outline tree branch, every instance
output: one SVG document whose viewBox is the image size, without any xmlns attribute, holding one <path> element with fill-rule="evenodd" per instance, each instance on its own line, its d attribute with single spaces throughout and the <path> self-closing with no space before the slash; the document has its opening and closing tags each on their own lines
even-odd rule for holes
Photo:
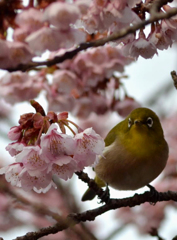
<svg viewBox="0 0 177 240">
<path fill-rule="evenodd" d="M 55 224 L 54 226 L 50 226 L 46 228 L 42 228 L 38 231 L 34 232 L 30 232 L 23 236 L 19 237 L 13 240 L 36 240 L 42 237 L 50 234 L 54 234 L 58 232 L 68 228 L 69 227 L 68 225 L 73 226 L 79 223 L 80 222 L 91 221 L 95 220 L 96 217 L 110 210 L 117 209 L 123 207 L 132 207 L 146 203 L 144 202 L 155 203 L 165 201 L 171 201 L 169 200 L 177 201 L 177 192 L 167 191 L 169 192 L 159 192 L 158 195 L 152 195 L 151 192 L 147 191 L 142 194 L 136 194 L 132 197 L 125 198 L 121 199 L 110 199 L 110 201 L 106 204 L 100 207 L 80 213 L 73 213 L 68 215 L 65 220 L 60 223 Z M 66 224 L 69 222 L 71 224 Z"/>
<path fill-rule="evenodd" d="M 50 60 L 38 62 L 31 62 L 27 64 L 21 64 L 14 68 L 12 68 L 6 69 L 11 72 L 20 70 L 21 71 L 25 72 L 25 71 L 33 69 L 40 66 L 45 66 L 49 67 L 56 64 L 60 63 L 68 59 L 72 59 L 78 53 L 83 50 L 93 47 L 103 46 L 105 44 L 111 41 L 115 41 L 120 39 L 124 37 L 129 34 L 134 33 L 138 30 L 145 27 L 147 25 L 162 19 L 167 19 L 177 14 L 177 8 L 174 8 L 165 13 L 160 12 L 160 13 L 155 12 L 155 13 L 150 15 L 152 16 L 147 20 L 141 21 L 141 22 L 129 27 L 123 29 L 118 32 L 111 35 L 107 37 L 93 41 L 84 43 L 82 43 L 75 49 L 67 52 L 60 56 L 57 56 Z M 162 2 L 168 2 L 166 1 L 162 0 L 164 1 Z M 159 6 L 158 3 L 157 6 Z"/>
<path fill-rule="evenodd" d="M 98 186 L 94 180 L 89 178 L 87 174 L 81 171 L 82 172 L 75 172 L 75 173 L 79 178 L 80 179 L 84 182 L 88 184 L 89 188 L 93 189 L 97 195 L 102 201 L 103 202 L 105 202 L 104 195 L 105 191 L 103 191 L 103 189 Z"/>
</svg>

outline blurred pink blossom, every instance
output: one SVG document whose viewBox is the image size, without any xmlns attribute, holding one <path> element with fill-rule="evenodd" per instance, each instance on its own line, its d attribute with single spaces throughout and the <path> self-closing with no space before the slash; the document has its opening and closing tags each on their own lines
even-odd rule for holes
<svg viewBox="0 0 177 240">
<path fill-rule="evenodd" d="M 15 104 L 15 103 L 31 99 L 36 97 L 42 89 L 43 83 L 42 84 L 43 79 L 44 79 L 42 75 L 38 74 L 33 76 L 31 76 L 26 73 L 20 72 L 22 71 L 18 71 L 16 72 L 10 73 L 6 73 L 0 80 L 0 97 L 5 99 L 4 100 L 7 102 L 11 104 Z"/>
<path fill-rule="evenodd" d="M 43 25 L 43 15 L 42 11 L 32 8 L 25 10 L 18 14 L 17 15 L 15 19 L 15 21 L 21 29 L 22 28 L 28 30 L 30 32 L 36 31 L 36 30 L 40 29 Z"/>
<path fill-rule="evenodd" d="M 43 20 L 48 22 L 59 29 L 64 30 L 68 30 L 69 27 L 70 29 L 70 24 L 74 24 L 79 17 L 80 13 L 78 6 L 76 4 L 72 4 L 64 2 L 56 2 L 54 3 L 53 3 L 45 9 L 44 14 Z"/>
<path fill-rule="evenodd" d="M 146 59 L 151 58 L 155 55 L 153 54 L 157 54 L 157 50 L 155 45 L 148 39 L 147 40 L 143 32 L 144 31 L 140 31 L 139 36 L 139 38 L 127 44 L 125 44 L 124 49 L 125 54 L 129 54 L 127 55 L 130 56 L 136 59 L 138 59 L 139 56 L 141 56 Z"/>
<path fill-rule="evenodd" d="M 124 100 L 120 101 L 121 100 L 116 101 L 113 109 L 117 112 L 118 112 L 119 115 L 123 117 L 125 117 L 130 114 L 130 112 L 136 108 L 141 107 L 141 105 L 132 98 L 128 97 L 127 96 Z"/>
<path fill-rule="evenodd" d="M 69 48 L 73 46 L 75 44 L 77 44 L 84 41 L 85 39 L 85 33 L 80 31 L 76 29 L 71 29 L 65 30 L 65 31 L 54 28 L 46 27 L 45 26 L 30 34 L 25 40 L 28 44 L 30 49 L 36 53 L 38 56 L 47 50 L 51 51 L 55 51 L 61 48 Z"/>
<path fill-rule="evenodd" d="M 155 45 L 158 49 L 162 50 L 167 49 L 170 45 L 170 48 L 172 44 L 172 40 L 164 30 L 162 24 L 159 24 L 157 23 L 154 30 L 152 31 L 151 32 L 148 37 L 148 40 Z"/>
<path fill-rule="evenodd" d="M 4 69 L 17 67 L 20 64 L 24 64 L 30 62 L 34 56 L 34 55 L 26 44 L 16 41 L 15 42 L 11 42 L 0 40 L 0 51 L 1 49 L 0 57 L 1 59 L 0 68 Z"/>
<path fill-rule="evenodd" d="M 145 233 L 149 233 L 152 228 L 160 229 L 159 228 L 160 226 L 162 221 L 164 218 L 164 210 L 168 203 L 166 202 L 161 202 L 155 205 L 155 206 L 148 203 L 144 203 L 143 205 L 133 208 L 125 207 L 127 208 L 122 208 L 116 212 L 116 214 L 119 220 L 120 218 L 123 224 L 131 224 L 135 225 L 138 229 L 140 233 L 145 234 Z"/>
</svg>

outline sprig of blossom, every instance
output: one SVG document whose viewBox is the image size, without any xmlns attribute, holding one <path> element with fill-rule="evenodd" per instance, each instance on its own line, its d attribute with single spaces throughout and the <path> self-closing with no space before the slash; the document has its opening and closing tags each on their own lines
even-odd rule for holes
<svg viewBox="0 0 177 240">
<path fill-rule="evenodd" d="M 45 192 L 55 185 L 52 179 L 53 175 L 57 175 L 61 179 L 67 180 L 71 178 L 74 172 L 83 170 L 84 167 L 93 165 L 98 158 L 99 155 L 101 155 L 104 148 L 104 140 L 91 128 L 86 129 L 83 131 L 74 123 L 67 119 L 68 117 L 67 112 L 57 114 L 53 112 L 49 112 L 46 116 L 42 107 L 36 101 L 32 100 L 31 102 L 32 106 L 36 109 L 36 113 L 26 113 L 21 116 L 19 122 L 19 126 L 12 127 L 8 135 L 13 142 L 7 145 L 6 150 L 15 158 L 15 162 L 0 169 L 0 174 L 5 174 L 5 179 L 14 186 L 21 187 L 26 191 L 33 190 L 37 192 Z M 66 134 L 66 129 L 67 127 L 74 133 L 73 136 Z M 77 134 L 70 125 L 74 125 L 78 130 Z"/>
</svg>

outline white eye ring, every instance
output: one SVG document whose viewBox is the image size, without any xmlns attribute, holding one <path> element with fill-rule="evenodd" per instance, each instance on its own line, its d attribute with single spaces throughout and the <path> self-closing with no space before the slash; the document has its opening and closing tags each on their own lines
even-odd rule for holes
<svg viewBox="0 0 177 240">
<path fill-rule="evenodd" d="M 153 119 L 150 117 L 148 117 L 146 123 L 147 121 L 147 125 L 150 127 L 152 127 L 153 123 Z"/>
<path fill-rule="evenodd" d="M 132 121 L 130 117 L 128 120 L 128 128 L 130 128 L 132 123 Z"/>
</svg>

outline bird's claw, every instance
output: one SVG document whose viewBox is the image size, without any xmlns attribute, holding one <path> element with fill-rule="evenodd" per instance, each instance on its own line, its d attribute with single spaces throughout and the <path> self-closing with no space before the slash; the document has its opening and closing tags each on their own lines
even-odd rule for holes
<svg viewBox="0 0 177 240">
<path fill-rule="evenodd" d="M 98 198 L 100 198 L 100 202 L 98 203 L 108 203 L 110 199 L 110 193 L 109 189 L 108 184 L 106 184 L 106 188 L 102 195 Z"/>
<path fill-rule="evenodd" d="M 147 186 L 150 190 L 151 195 L 155 200 L 156 201 L 149 203 L 152 205 L 154 205 L 158 202 L 159 198 L 159 193 L 152 185 L 148 184 Z"/>
</svg>

